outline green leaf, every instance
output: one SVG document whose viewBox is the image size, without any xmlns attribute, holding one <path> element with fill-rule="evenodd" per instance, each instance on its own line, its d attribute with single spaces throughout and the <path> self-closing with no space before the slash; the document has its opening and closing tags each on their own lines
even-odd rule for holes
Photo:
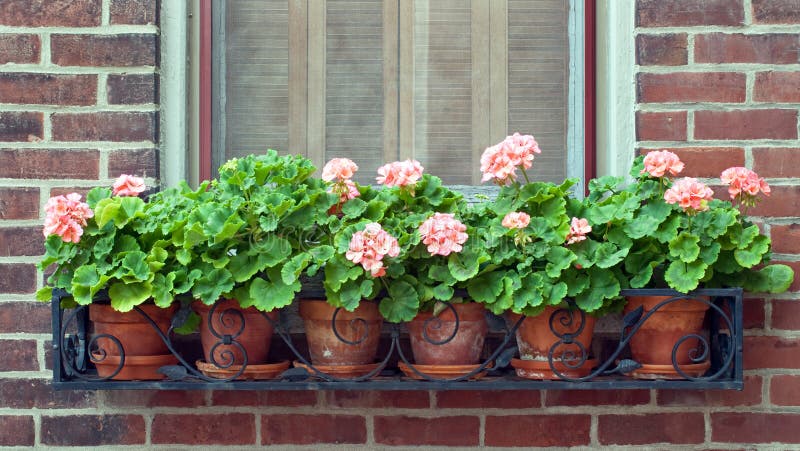
<svg viewBox="0 0 800 451">
<path fill-rule="evenodd" d="M 595 265 L 600 268 L 610 268 L 616 265 L 626 257 L 628 250 L 627 248 L 620 249 L 612 243 L 604 242 L 599 247 L 596 254 L 596 260 Z"/>
<path fill-rule="evenodd" d="M 702 261 L 699 260 L 689 263 L 681 261 L 673 261 L 668 267 L 664 275 L 665 279 L 671 288 L 681 292 L 686 293 L 697 288 L 700 279 L 704 277 L 706 268 L 709 266 Z"/>
<path fill-rule="evenodd" d="M 385 202 L 378 200 L 371 200 L 367 205 L 366 209 L 363 213 L 363 217 L 374 222 L 378 222 L 382 220 L 389 205 Z"/>
<path fill-rule="evenodd" d="M 253 245 L 253 249 L 262 255 L 258 256 L 262 259 L 260 263 L 263 263 L 264 267 L 273 267 L 287 259 L 292 250 L 291 243 L 284 238 L 272 235 L 265 238 L 261 241 Z"/>
<path fill-rule="evenodd" d="M 269 311 L 289 305 L 294 299 L 296 292 L 300 290 L 300 283 L 296 281 L 290 284 L 284 283 L 281 277 L 280 272 L 277 268 L 272 268 L 267 272 L 268 280 L 257 278 L 253 280 L 250 290 L 250 296 L 255 300 L 253 306 L 262 311 Z"/>
<path fill-rule="evenodd" d="M 98 202 L 104 199 L 110 198 L 112 194 L 111 190 L 101 187 L 95 187 L 90 190 L 87 194 L 86 198 L 87 202 L 90 208 L 95 209 Z"/>
<path fill-rule="evenodd" d="M 461 253 L 451 253 L 448 259 L 448 267 L 452 276 L 459 281 L 465 281 L 475 276 L 478 272 L 480 263 L 477 255 L 469 249 L 464 248 Z"/>
<path fill-rule="evenodd" d="M 642 238 L 653 234 L 667 217 L 671 210 L 670 205 L 663 202 L 649 203 L 641 208 L 634 221 L 626 222 L 624 228 L 627 235 L 634 239 Z"/>
<path fill-rule="evenodd" d="M 148 282 L 136 282 L 132 283 L 115 283 L 110 286 L 109 291 L 109 296 L 111 300 L 111 306 L 116 310 L 122 312 L 127 312 L 133 309 L 133 307 L 142 303 L 146 300 L 151 297 L 152 291 L 152 285 Z"/>
<path fill-rule="evenodd" d="M 453 287 L 445 284 L 438 284 L 433 289 L 433 295 L 435 299 L 443 301 L 448 301 L 452 299 L 454 292 Z"/>
<path fill-rule="evenodd" d="M 736 234 L 731 237 L 734 244 L 736 244 L 738 249 L 744 249 L 748 247 L 754 239 L 760 235 L 760 231 L 757 225 L 752 225 L 742 230 L 741 234 Z"/>
<path fill-rule="evenodd" d="M 701 248 L 700 254 L 699 256 L 702 261 L 708 265 L 712 265 L 716 262 L 720 252 L 721 248 L 720 244 L 716 242 L 711 242 Z"/>
<path fill-rule="evenodd" d="M 355 218 L 360 216 L 367 208 L 367 203 L 359 198 L 354 198 L 344 203 L 342 207 L 342 212 L 346 218 Z"/>
<path fill-rule="evenodd" d="M 53 294 L 53 288 L 49 286 L 46 286 L 37 290 L 36 295 L 36 300 L 43 302 L 48 302 L 52 300 Z"/>
<path fill-rule="evenodd" d="M 593 269 L 589 275 L 590 283 L 590 288 L 577 295 L 575 300 L 578 307 L 587 312 L 592 312 L 602 307 L 606 299 L 611 299 L 618 296 L 620 292 L 620 287 L 619 282 L 612 271 L 605 269 Z"/>
<path fill-rule="evenodd" d="M 657 231 L 651 236 L 662 243 L 666 243 L 673 239 L 677 233 L 679 227 L 681 222 L 681 217 L 677 215 L 669 216 L 665 221 L 661 223 Z"/>
<path fill-rule="evenodd" d="M 742 266 L 746 268 L 750 268 L 760 263 L 763 257 L 769 250 L 770 241 L 769 238 L 763 235 L 758 235 L 752 239 L 748 247 L 744 249 L 741 248 L 734 251 L 734 256 L 737 262 Z"/>
<path fill-rule="evenodd" d="M 747 291 L 755 293 L 782 293 L 788 290 L 794 279 L 794 272 L 791 267 L 781 264 L 771 264 L 753 273 L 750 273 L 744 280 L 743 286 Z"/>
<path fill-rule="evenodd" d="M 141 251 L 127 252 L 121 263 L 121 267 L 127 271 L 123 273 L 123 276 L 133 277 L 135 280 L 142 281 L 149 279 L 150 273 L 150 268 L 146 262 L 147 254 Z"/>
<path fill-rule="evenodd" d="M 333 246 L 327 245 L 319 245 L 312 248 L 308 251 L 315 261 L 319 263 L 323 263 L 327 261 L 334 255 L 335 251 Z"/>
<path fill-rule="evenodd" d="M 405 321 L 409 321 L 416 316 L 419 306 L 419 299 L 418 294 L 412 285 L 402 280 L 392 282 L 389 286 L 388 292 L 389 296 L 380 301 L 379 310 L 381 314 L 387 321 L 396 323 Z"/>
<path fill-rule="evenodd" d="M 285 263 L 281 269 L 281 277 L 284 284 L 290 285 L 296 282 L 303 271 L 311 260 L 311 256 L 307 253 L 301 253 L 296 255 Z"/>
<path fill-rule="evenodd" d="M 234 285 L 234 280 L 230 272 L 225 269 L 212 269 L 197 279 L 194 285 L 193 294 L 202 301 L 209 305 L 219 299 L 222 293 L 230 291 Z"/>
<path fill-rule="evenodd" d="M 468 294 L 474 301 L 487 304 L 493 304 L 504 288 L 502 281 L 505 274 L 501 271 L 494 271 L 482 275 L 470 281 L 467 286 Z"/>
<path fill-rule="evenodd" d="M 166 308 L 170 306 L 174 300 L 173 292 L 174 288 L 173 284 L 176 277 L 174 272 L 166 275 L 160 274 L 155 274 L 152 283 L 152 296 L 156 305 L 162 308 Z"/>
<path fill-rule="evenodd" d="M 183 265 L 187 265 L 191 262 L 192 258 L 192 253 L 187 249 L 180 248 L 175 251 L 175 255 L 176 259 L 179 263 Z"/>
<path fill-rule="evenodd" d="M 700 240 L 698 236 L 691 234 L 687 232 L 683 232 L 674 239 L 669 242 L 670 255 L 674 257 L 679 257 L 682 262 L 690 263 L 698 259 L 700 251 L 699 242 Z"/>
<path fill-rule="evenodd" d="M 555 278 L 559 277 L 562 271 L 570 267 L 573 261 L 575 261 L 577 257 L 572 251 L 564 247 L 558 246 L 559 247 L 554 247 L 549 250 L 546 256 L 548 262 L 545 269 L 546 273 L 549 277 Z"/>
</svg>

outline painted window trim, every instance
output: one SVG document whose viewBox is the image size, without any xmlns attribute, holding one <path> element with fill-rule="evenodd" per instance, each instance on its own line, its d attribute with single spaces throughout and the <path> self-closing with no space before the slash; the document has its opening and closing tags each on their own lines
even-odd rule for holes
<svg viewBox="0 0 800 451">
<path fill-rule="evenodd" d="M 211 99 L 208 95 L 203 109 L 193 105 L 203 105 L 200 93 L 204 85 L 210 93 L 211 52 L 201 53 L 202 41 L 207 39 L 205 48 L 210 50 L 211 0 L 192 0 L 188 2 L 161 2 L 162 63 L 161 74 L 161 128 L 162 132 L 161 157 L 162 182 L 167 186 L 172 186 L 182 179 L 196 184 L 203 170 L 210 174 L 210 158 L 201 158 L 201 149 L 209 155 L 211 150 L 210 129 Z M 633 155 L 634 137 L 634 109 L 633 88 L 635 65 L 633 32 L 634 0 L 619 0 L 612 2 L 584 0 L 583 6 L 588 17 L 584 37 L 586 65 L 584 89 L 584 128 L 585 168 L 583 176 L 588 179 L 598 175 L 625 175 Z M 209 33 L 203 33 L 202 20 Z M 199 67 L 207 67 L 206 75 L 201 71 Z M 200 168 L 204 161 L 208 164 L 208 168 Z M 596 71 L 591 71 L 592 62 Z"/>
</svg>

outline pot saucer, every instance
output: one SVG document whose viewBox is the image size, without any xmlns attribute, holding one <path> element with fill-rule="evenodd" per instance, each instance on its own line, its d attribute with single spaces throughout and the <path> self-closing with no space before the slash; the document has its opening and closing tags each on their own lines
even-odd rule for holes
<svg viewBox="0 0 800 451">
<path fill-rule="evenodd" d="M 515 369 L 517 376 L 528 379 L 543 380 L 562 380 L 559 376 L 554 373 L 551 368 L 548 360 L 538 360 L 516 359 L 511 360 L 511 366 Z M 597 359 L 587 359 L 579 368 L 572 368 L 557 360 L 553 361 L 556 370 L 565 377 L 574 379 L 584 377 L 590 374 L 592 369 L 598 364 Z"/>
<path fill-rule="evenodd" d="M 380 365 L 380 363 L 373 363 L 371 364 L 349 365 L 312 365 L 315 369 L 330 376 L 338 378 L 355 378 L 364 376 L 377 369 Z M 297 360 L 293 362 L 294 367 L 306 369 L 311 377 L 318 377 L 316 373 L 307 365 Z"/>
<path fill-rule="evenodd" d="M 627 374 L 634 379 L 646 379 L 653 380 L 657 379 L 664 380 L 684 380 L 685 378 L 677 372 L 673 365 L 662 365 L 642 364 L 642 367 Z M 710 361 L 706 361 L 698 364 L 691 364 L 679 365 L 680 369 L 689 377 L 702 377 L 711 366 Z"/>
<path fill-rule="evenodd" d="M 414 364 L 413 366 L 417 371 L 435 379 L 450 379 L 463 376 L 473 371 L 481 366 L 480 364 L 464 365 L 426 365 Z M 420 380 L 427 380 L 418 374 L 407 364 L 402 361 L 398 363 L 398 368 L 409 378 Z M 474 380 L 479 379 L 486 375 L 487 371 L 493 367 L 493 363 L 489 363 L 485 370 L 470 376 L 470 380 Z"/>
<path fill-rule="evenodd" d="M 171 354 L 163 354 L 165 355 L 143 356 L 125 356 L 124 364 L 119 373 L 112 377 L 113 380 L 160 380 L 165 378 L 165 375 L 157 372 L 158 369 L 164 366 L 179 364 L 177 358 Z M 93 362 L 100 377 L 108 377 L 116 370 L 120 362 L 120 356 L 116 355 L 106 355 L 104 358 L 101 353 L 92 352 Z"/>
<path fill-rule="evenodd" d="M 261 380 L 274 379 L 290 367 L 288 359 L 280 362 L 267 364 L 247 364 L 243 373 L 236 378 L 236 380 Z M 241 369 L 243 365 L 232 365 L 226 368 L 221 368 L 211 363 L 201 360 L 196 360 L 197 369 L 207 376 L 222 379 L 227 379 L 237 374 Z"/>
</svg>

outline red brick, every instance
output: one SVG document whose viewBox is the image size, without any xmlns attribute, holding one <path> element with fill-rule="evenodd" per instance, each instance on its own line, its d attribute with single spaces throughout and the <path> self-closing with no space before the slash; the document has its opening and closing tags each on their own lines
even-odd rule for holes
<svg viewBox="0 0 800 451">
<path fill-rule="evenodd" d="M 656 397 L 658 405 L 662 406 L 679 407 L 726 406 L 751 406 L 761 404 L 762 398 L 762 380 L 761 376 L 749 376 L 744 378 L 746 379 L 743 391 L 721 390 L 663 390 L 657 391 Z"/>
<path fill-rule="evenodd" d="M 23 446 L 32 447 L 34 444 L 35 436 L 33 416 L 16 416 L 4 415 L 0 417 L 0 424 L 4 425 L 0 429 L 0 446 Z"/>
<path fill-rule="evenodd" d="M 54 64 L 61 66 L 110 66 L 119 67 L 142 66 L 155 66 L 157 58 L 157 36 L 153 34 L 84 35 L 70 34 L 56 34 L 51 36 L 51 57 Z"/>
<path fill-rule="evenodd" d="M 417 445 L 440 446 L 477 446 L 479 442 L 479 432 L 480 422 L 478 417 L 472 416 L 438 416 L 434 419 L 408 416 L 375 416 L 374 421 L 374 435 L 376 443 L 390 445 L 404 445 L 408 446 Z"/>
<path fill-rule="evenodd" d="M 117 142 L 140 141 L 157 142 L 157 133 L 156 112 L 100 112 L 98 113 L 56 113 L 52 115 L 53 139 L 59 141 L 112 141 Z"/>
<path fill-rule="evenodd" d="M 800 330 L 800 301 L 796 300 L 785 300 L 775 299 L 771 301 L 772 305 L 772 313 L 771 320 L 772 328 L 788 330 Z"/>
<path fill-rule="evenodd" d="M 19 409 L 32 409 L 87 408 L 96 407 L 96 391 L 71 390 L 55 391 L 49 381 L 42 379 L 0 379 L 0 407 Z"/>
<path fill-rule="evenodd" d="M 43 113 L 33 112 L 2 112 L 0 115 L 0 141 L 4 141 L 9 142 L 13 141 L 34 142 L 40 141 L 43 137 Z"/>
<path fill-rule="evenodd" d="M 37 256 L 44 254 L 43 236 L 41 227 L 8 227 L 6 228 L 0 228 L 0 256 Z"/>
<path fill-rule="evenodd" d="M 737 140 L 758 139 L 797 139 L 797 110 L 783 109 L 761 109 L 759 110 L 712 111 L 696 111 L 695 116 L 695 139 L 703 139 Z"/>
<path fill-rule="evenodd" d="M 112 445 L 141 445 L 145 443 L 145 426 L 143 417 L 139 415 L 122 415 L 107 414 L 101 415 L 43 416 L 41 422 L 41 442 L 46 445 L 63 446 L 89 446 Z"/>
<path fill-rule="evenodd" d="M 109 75 L 108 80 L 108 102 L 111 104 L 155 104 L 159 103 L 158 92 L 158 81 L 154 74 L 127 74 L 123 75 Z"/>
<path fill-rule="evenodd" d="M 765 327 L 765 301 L 761 299 L 745 298 L 743 304 L 743 327 L 746 329 L 759 329 Z"/>
<path fill-rule="evenodd" d="M 264 391 L 221 390 L 212 392 L 212 405 L 231 406 L 270 406 L 293 407 L 315 406 L 317 403 L 317 393 L 313 391 Z"/>
<path fill-rule="evenodd" d="M 796 24 L 800 22 L 800 0 L 752 0 L 753 10 L 753 22 L 760 23 Z"/>
<path fill-rule="evenodd" d="M 436 408 L 451 408 L 455 409 L 474 408 L 497 408 L 504 409 L 527 408 L 536 408 L 541 406 L 541 392 L 533 390 L 507 391 L 463 391 L 457 390 L 451 391 L 436 391 Z"/>
<path fill-rule="evenodd" d="M 151 434 L 151 441 L 155 444 L 179 444 L 202 445 L 216 444 L 223 445 L 238 445 L 255 444 L 255 415 L 243 413 L 220 413 L 218 414 L 188 415 L 164 414 L 156 414 L 153 420 Z"/>
<path fill-rule="evenodd" d="M 624 390 L 620 391 L 604 390 L 551 390 L 545 392 L 544 403 L 545 407 L 558 406 L 608 405 L 635 405 L 648 404 L 650 401 L 650 394 L 649 390 Z"/>
<path fill-rule="evenodd" d="M 110 8 L 110 18 L 112 24 L 157 24 L 158 17 L 156 0 L 112 0 Z"/>
<path fill-rule="evenodd" d="M 37 27 L 50 26 L 81 27 L 99 26 L 101 22 L 101 0 L 7 0 L 0 3 L 0 25 Z"/>
<path fill-rule="evenodd" d="M 641 34 L 636 37 L 637 55 L 637 64 L 645 66 L 655 65 L 672 66 L 686 65 L 688 61 L 687 42 L 687 33 L 669 33 L 671 34 L 653 35 L 647 35 Z"/>
<path fill-rule="evenodd" d="M 110 177 L 117 177 L 122 174 L 128 174 L 157 178 L 159 177 L 158 156 L 158 151 L 155 149 L 135 149 L 131 150 L 124 150 L 114 151 L 109 154 L 108 172 Z"/>
<path fill-rule="evenodd" d="M 800 103 L 800 72 L 780 72 L 771 71 L 757 73 L 754 88 L 754 97 L 755 101 L 770 102 Z"/>
<path fill-rule="evenodd" d="M 0 341 L 0 361 L 3 362 L 3 370 L 10 371 L 36 371 L 40 370 L 37 355 L 37 343 L 33 340 L 6 340 L 4 339 Z"/>
<path fill-rule="evenodd" d="M 787 216 L 792 217 L 800 216 L 800 186 L 777 186 L 773 185 L 771 188 L 771 195 L 769 199 L 761 202 L 754 208 L 748 212 L 749 215 L 758 216 L 783 217 Z M 800 288 L 800 285 L 793 285 L 793 290 Z"/>
<path fill-rule="evenodd" d="M 590 439 L 589 435 L 591 419 L 590 415 L 514 415 L 510 416 L 487 416 L 485 427 L 485 446 L 516 447 L 563 447 L 588 445 Z"/>
<path fill-rule="evenodd" d="M 678 444 L 695 444 L 704 442 L 705 425 L 702 413 L 681 412 L 683 413 L 664 413 L 640 415 L 600 415 L 598 419 L 598 438 L 601 444 L 636 445 L 661 443 Z"/>
<path fill-rule="evenodd" d="M 19 64 L 30 64 L 39 63 L 41 44 L 38 35 L 22 34 L 4 34 L 0 36 L 0 64 L 14 63 Z"/>
<path fill-rule="evenodd" d="M 742 0 L 638 0 L 636 10 L 637 26 L 644 27 L 692 26 L 699 25 L 741 25 L 744 20 L 744 11 Z"/>
<path fill-rule="evenodd" d="M 0 333 L 45 333 L 51 331 L 51 316 L 50 305 L 38 302 L 7 301 L 9 302 L 0 302 Z"/>
<path fill-rule="evenodd" d="M 746 336 L 744 339 L 744 365 L 745 369 L 777 368 L 791 368 L 796 369 L 800 368 L 800 342 L 796 339 L 791 339 L 779 337 L 765 336 Z"/>
<path fill-rule="evenodd" d="M 0 219 L 39 219 L 39 198 L 40 196 L 38 188 L 0 188 Z M 2 159 L 5 165 L 7 160 L 3 159 L 4 154 L 0 151 L 0 159 Z"/>
<path fill-rule="evenodd" d="M 54 149 L 9 149 L 0 151 L 0 158 L 4 163 L 0 168 L 0 177 L 27 179 L 97 179 L 99 175 L 99 152 L 90 150 Z"/>
<path fill-rule="evenodd" d="M 800 148 L 754 148 L 752 151 L 754 161 L 753 170 L 763 177 L 800 177 L 800 165 L 797 164 L 797 158 L 800 157 Z M 800 250 L 800 246 L 796 249 Z"/>
<path fill-rule="evenodd" d="M 3 103 L 18 104 L 81 105 L 92 105 L 96 103 L 97 75 L 67 75 L 20 73 L 2 73 L 0 77 L 0 99 Z"/>
<path fill-rule="evenodd" d="M 660 74 L 648 73 L 639 73 L 637 77 L 637 95 L 639 103 L 690 102 L 722 102 L 739 103 L 745 101 L 746 92 L 746 78 L 744 74 L 727 72 L 692 73 L 681 73 Z"/>
<path fill-rule="evenodd" d="M 771 377 L 770 390 L 770 400 L 772 404 L 783 406 L 800 406 L 800 376 L 794 375 L 775 375 Z"/>
<path fill-rule="evenodd" d="M 686 132 L 687 126 L 687 114 L 685 111 L 675 112 L 650 112 L 636 112 L 637 141 L 685 141 L 687 136 Z"/>
<path fill-rule="evenodd" d="M 29 293 L 33 293 L 36 289 L 36 269 L 34 265 L 30 264 L 21 264 L 12 263 L 8 264 L 0 264 L 0 293 L 14 293 L 18 294 Z"/>
<path fill-rule="evenodd" d="M 262 445 L 288 444 L 301 445 L 330 443 L 331 444 L 364 444 L 367 438 L 366 421 L 364 417 L 351 415 L 325 415 L 277 414 L 275 415 L 263 415 L 261 419 L 262 423 Z"/>
<path fill-rule="evenodd" d="M 749 413 L 726 412 L 722 413 L 711 413 L 712 442 L 751 443 L 769 443 L 773 442 L 788 443 L 800 443 L 800 415 L 787 413 L 774 414 L 766 413 Z"/>
<path fill-rule="evenodd" d="M 426 408 L 430 407 L 429 395 L 427 391 L 329 391 L 324 393 L 324 397 L 326 405 L 334 407 L 347 408 Z"/>
<path fill-rule="evenodd" d="M 709 33 L 711 34 L 697 35 L 695 43 L 695 63 L 753 63 L 776 64 L 798 64 L 797 48 L 800 43 L 800 38 L 795 34 L 760 34 L 754 35 L 718 33 Z"/>
<path fill-rule="evenodd" d="M 88 187 L 54 187 L 50 189 L 50 197 L 54 197 L 60 195 L 65 195 L 72 193 L 77 193 L 82 196 L 83 199 L 85 199 L 87 194 L 92 188 Z"/>
<path fill-rule="evenodd" d="M 205 392 L 197 390 L 111 390 L 103 392 L 103 405 L 108 408 L 121 409 L 125 408 L 150 407 L 196 407 L 205 405 Z"/>
</svg>

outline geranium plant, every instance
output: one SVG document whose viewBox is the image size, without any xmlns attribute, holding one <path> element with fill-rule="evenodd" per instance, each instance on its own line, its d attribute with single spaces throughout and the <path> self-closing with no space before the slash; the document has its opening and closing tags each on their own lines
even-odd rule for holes
<svg viewBox="0 0 800 451">
<path fill-rule="evenodd" d="M 770 242 L 768 237 L 760 233 L 758 226 L 749 222 L 741 211 L 730 202 L 713 198 L 713 191 L 699 180 L 687 177 L 672 181 L 671 176 L 678 176 L 685 166 L 676 155 L 667 151 L 655 151 L 635 159 L 631 174 L 635 182 L 626 185 L 622 178 L 604 177 L 591 181 L 586 213 L 591 222 L 605 225 L 595 229 L 592 235 L 604 237 L 628 252 L 619 268 L 619 280 L 633 288 L 650 287 L 669 287 L 681 292 L 688 292 L 701 286 L 708 287 L 740 286 L 751 292 L 781 292 L 787 289 L 793 278 L 793 271 L 787 265 L 769 264 Z M 744 208 L 755 205 L 759 192 L 769 195 L 768 184 L 751 171 L 744 168 L 732 168 L 723 172 L 722 181 L 728 184 L 731 198 Z"/>
<path fill-rule="evenodd" d="M 301 287 L 299 277 L 311 264 L 316 268 L 332 254 L 331 246 L 312 246 L 310 242 L 319 221 L 326 218 L 328 210 L 337 203 L 338 197 L 326 191 L 326 186 L 321 180 L 310 177 L 316 169 L 309 160 L 299 156 L 278 156 L 277 152 L 270 150 L 264 155 L 231 159 L 220 168 L 219 179 L 209 183 L 209 196 L 198 202 L 173 231 L 172 239 L 177 248 L 175 258 L 189 269 L 189 273 L 198 276 L 192 283 L 191 293 L 204 304 L 212 304 L 220 298 L 236 299 L 243 308 L 252 306 L 264 312 L 290 304 Z"/>
<path fill-rule="evenodd" d="M 46 253 L 39 265 L 44 270 L 54 264 L 54 272 L 47 278 L 45 286 L 36 295 L 41 301 L 49 300 L 53 288 L 63 289 L 70 294 L 75 303 L 85 305 L 92 303 L 101 291 L 106 290 L 113 309 L 124 312 L 152 298 L 158 272 L 163 266 L 169 255 L 164 249 L 143 241 L 138 229 L 148 220 L 144 212 L 147 204 L 139 195 L 146 190 L 143 179 L 123 174 L 114 184 L 112 189 L 97 187 L 88 192 L 86 202 L 76 193 L 53 197 L 46 203 L 46 216 L 44 229 Z M 164 308 L 173 301 L 163 299 L 158 304 Z"/>
<path fill-rule="evenodd" d="M 496 314 L 511 311 L 531 316 L 540 313 L 545 306 L 561 304 L 567 296 L 575 298 L 579 306 L 589 312 L 596 311 L 618 297 L 620 286 L 609 268 L 621 260 L 625 254 L 614 244 L 586 237 L 592 227 L 583 214 L 580 202 L 571 198 L 571 190 L 576 181 L 571 178 L 560 185 L 542 182 L 531 182 L 525 171 L 533 166 L 534 155 L 542 152 L 533 136 L 516 134 L 485 150 L 481 160 L 484 181 L 490 180 L 502 187 L 494 201 L 480 203 L 474 206 L 467 220 L 479 233 L 480 248 L 486 252 L 488 260 L 466 284 L 469 295 L 475 300 L 483 303 Z M 525 183 L 517 179 L 517 170 L 521 170 Z"/>
<path fill-rule="evenodd" d="M 330 179 L 334 191 L 342 194 L 340 205 L 333 211 L 326 225 L 331 234 L 335 252 L 325 265 L 325 287 L 329 303 L 353 311 L 362 299 L 380 300 L 380 311 L 384 318 L 394 322 L 411 320 L 420 309 L 431 308 L 435 300 L 452 301 L 455 283 L 467 279 L 477 271 L 477 261 L 471 259 L 466 230 L 453 215 L 463 203 L 462 196 L 442 186 L 441 179 L 424 173 L 421 164 L 414 160 L 386 164 L 380 168 L 376 180 L 383 188 L 359 187 L 348 180 L 352 172 L 331 169 L 331 173 L 342 174 Z M 329 165 L 355 167 L 355 163 L 333 160 Z"/>
</svg>

